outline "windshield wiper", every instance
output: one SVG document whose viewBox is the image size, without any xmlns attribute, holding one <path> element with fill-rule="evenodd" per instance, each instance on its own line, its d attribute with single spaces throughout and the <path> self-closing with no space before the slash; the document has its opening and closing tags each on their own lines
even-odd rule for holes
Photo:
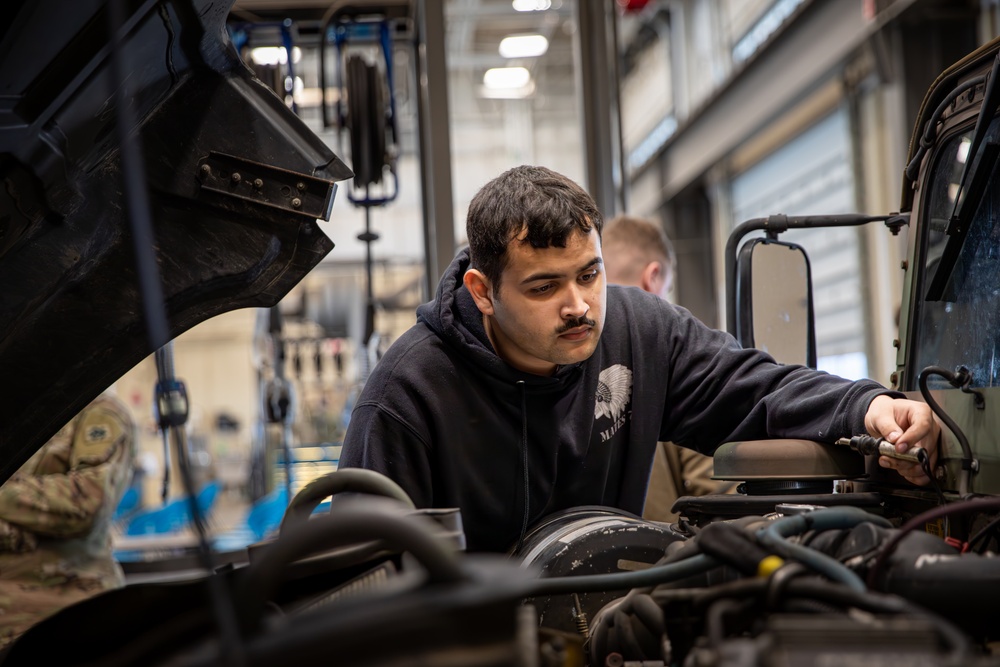
<svg viewBox="0 0 1000 667">
<path fill-rule="evenodd" d="M 949 238 L 927 292 L 926 301 L 940 300 L 957 263 L 973 217 L 979 208 L 985 195 L 987 184 L 994 171 L 1000 151 L 1000 145 L 993 141 L 983 142 L 1000 100 L 1000 85 L 997 80 L 1000 72 L 1000 52 L 994 59 L 989 75 L 986 88 L 960 181 L 951 217 L 945 233 Z"/>
</svg>

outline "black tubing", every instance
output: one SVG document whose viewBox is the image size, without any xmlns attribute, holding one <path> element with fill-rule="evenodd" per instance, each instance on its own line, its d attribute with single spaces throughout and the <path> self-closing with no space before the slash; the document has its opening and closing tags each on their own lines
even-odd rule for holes
<svg viewBox="0 0 1000 667">
<path fill-rule="evenodd" d="M 358 492 L 387 497 L 397 500 L 410 509 L 415 509 L 415 505 L 403 489 L 391 479 L 374 471 L 357 468 L 344 468 L 315 479 L 298 492 L 288 505 L 279 530 L 282 535 L 293 525 L 306 521 L 321 501 L 330 496 L 343 492 Z"/>
<path fill-rule="evenodd" d="M 993 498 L 975 499 L 962 502 L 957 502 L 944 506 L 937 507 L 915 516 L 903 525 L 881 550 L 868 573 L 867 582 L 868 588 L 873 590 L 877 588 L 879 575 L 889 557 L 893 553 L 900 542 L 907 534 L 926 525 L 927 523 L 942 517 L 962 515 L 982 511 L 993 511 L 1000 510 L 1000 498 Z"/>
<path fill-rule="evenodd" d="M 244 630 L 252 632 L 258 628 L 266 604 L 283 579 L 286 567 L 294 561 L 334 547 L 378 540 L 382 540 L 390 548 L 411 553 L 426 570 L 429 583 L 457 583 L 467 579 L 456 553 L 435 535 L 436 527 L 432 520 L 413 514 L 402 514 L 383 507 L 361 507 L 355 505 L 338 509 L 337 513 L 318 516 L 309 521 L 288 526 L 274 543 L 264 548 L 260 559 L 248 567 L 239 587 L 240 608 L 244 618 Z"/>
</svg>

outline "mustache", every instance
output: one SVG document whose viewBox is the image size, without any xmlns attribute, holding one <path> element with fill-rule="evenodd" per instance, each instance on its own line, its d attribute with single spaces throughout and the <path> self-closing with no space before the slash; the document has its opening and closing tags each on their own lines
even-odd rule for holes
<svg viewBox="0 0 1000 667">
<path fill-rule="evenodd" d="M 560 335 L 572 329 L 584 326 L 588 326 L 592 327 L 596 326 L 596 321 L 583 316 L 569 320 L 557 330 L 557 335 Z"/>
</svg>

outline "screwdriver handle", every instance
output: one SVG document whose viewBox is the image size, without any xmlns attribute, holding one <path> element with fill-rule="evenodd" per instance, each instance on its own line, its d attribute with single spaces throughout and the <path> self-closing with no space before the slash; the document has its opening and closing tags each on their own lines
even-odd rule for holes
<svg viewBox="0 0 1000 667">
<path fill-rule="evenodd" d="M 919 463 L 923 463 L 926 457 L 926 451 L 921 447 L 912 447 L 906 451 L 901 453 L 896 450 L 894 445 L 886 441 L 879 443 L 878 450 L 879 454 L 887 457 Z"/>
</svg>

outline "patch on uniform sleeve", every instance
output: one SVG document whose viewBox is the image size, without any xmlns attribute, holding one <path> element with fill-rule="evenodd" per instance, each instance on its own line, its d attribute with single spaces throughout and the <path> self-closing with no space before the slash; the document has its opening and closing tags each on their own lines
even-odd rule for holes
<svg viewBox="0 0 1000 667">
<path fill-rule="evenodd" d="M 93 443 L 105 439 L 111 431 L 111 427 L 110 424 L 96 424 L 88 428 L 85 434 L 85 438 L 88 443 Z"/>
<path fill-rule="evenodd" d="M 118 443 L 125 434 L 125 430 L 120 420 L 114 415 L 106 410 L 98 408 L 87 410 L 82 414 L 77 426 L 70 458 L 71 468 L 80 465 L 97 465 L 108 460 Z"/>
</svg>

